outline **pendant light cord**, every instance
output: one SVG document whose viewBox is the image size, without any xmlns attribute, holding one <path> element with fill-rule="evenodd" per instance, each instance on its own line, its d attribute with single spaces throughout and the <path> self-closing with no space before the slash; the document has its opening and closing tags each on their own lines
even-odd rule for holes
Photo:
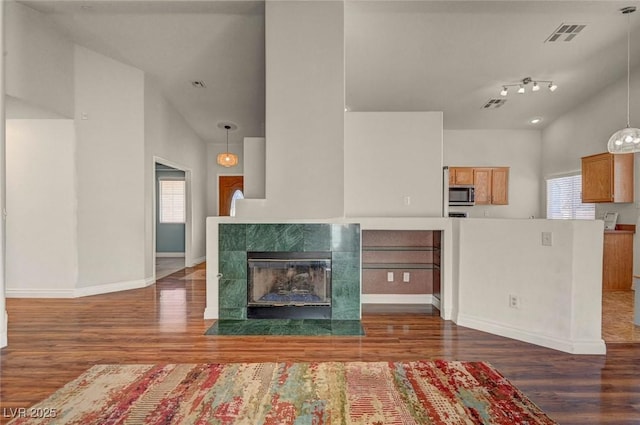
<svg viewBox="0 0 640 425">
<path fill-rule="evenodd" d="M 630 38 L 631 24 L 630 17 L 631 13 L 627 13 L 627 72 L 627 128 L 630 128 Z"/>
</svg>

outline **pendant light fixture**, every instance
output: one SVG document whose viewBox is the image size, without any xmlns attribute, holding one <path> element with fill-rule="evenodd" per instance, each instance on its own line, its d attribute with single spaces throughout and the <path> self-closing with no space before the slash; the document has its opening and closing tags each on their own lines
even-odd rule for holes
<svg viewBox="0 0 640 425">
<path fill-rule="evenodd" d="M 223 124 L 226 131 L 226 151 L 217 155 L 217 164 L 227 168 L 235 166 L 238 164 L 238 156 L 230 152 L 229 151 L 229 131 L 232 127 L 228 124 Z"/>
<path fill-rule="evenodd" d="M 627 15 L 627 123 L 626 127 L 614 133 L 609 139 L 607 147 L 609 152 L 614 154 L 618 154 L 640 152 L 640 129 L 631 127 L 630 124 L 630 31 L 631 29 L 630 14 L 636 11 L 636 7 L 626 7 L 620 10 L 623 14 Z"/>
</svg>

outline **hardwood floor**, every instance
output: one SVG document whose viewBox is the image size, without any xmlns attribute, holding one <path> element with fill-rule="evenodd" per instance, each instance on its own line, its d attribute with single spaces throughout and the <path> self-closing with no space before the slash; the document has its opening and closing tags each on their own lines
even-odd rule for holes
<svg viewBox="0 0 640 425">
<path fill-rule="evenodd" d="M 575 356 L 483 333 L 442 321 L 433 310 L 426 309 L 403 312 L 372 308 L 364 309 L 362 322 L 367 335 L 363 337 L 342 337 L 208 336 L 202 335 L 214 321 L 202 320 L 205 300 L 204 266 L 177 272 L 144 289 L 75 299 L 8 299 L 9 329 L 9 345 L 0 353 L 0 423 L 7 423 L 9 409 L 26 408 L 41 400 L 95 363 L 176 363 L 298 361 L 391 361 L 441 358 L 472 361 L 489 361 L 559 424 L 640 424 L 640 344 L 608 344 L 607 356 Z"/>
</svg>

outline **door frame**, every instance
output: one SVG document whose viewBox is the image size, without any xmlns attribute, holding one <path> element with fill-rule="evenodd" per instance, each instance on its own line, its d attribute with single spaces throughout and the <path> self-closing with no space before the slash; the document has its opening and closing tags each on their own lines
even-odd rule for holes
<svg viewBox="0 0 640 425">
<path fill-rule="evenodd" d="M 220 212 L 220 177 L 233 177 L 242 176 L 243 178 L 244 174 L 242 173 L 217 173 L 216 178 L 216 215 L 219 216 Z M 244 183 L 243 185 L 243 194 L 244 192 Z"/>
<path fill-rule="evenodd" d="M 157 164 L 168 166 L 184 172 L 185 176 L 185 263 L 185 267 L 193 266 L 192 249 L 192 171 L 187 167 L 161 157 L 153 156 L 152 167 L 153 178 L 152 203 L 152 247 L 153 281 L 156 282 L 156 245 L 157 237 L 156 218 L 158 213 L 157 208 L 156 172 L 155 168 Z"/>
</svg>

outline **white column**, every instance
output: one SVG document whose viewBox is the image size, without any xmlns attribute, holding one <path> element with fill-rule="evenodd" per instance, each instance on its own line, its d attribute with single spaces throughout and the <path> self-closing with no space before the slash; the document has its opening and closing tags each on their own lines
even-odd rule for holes
<svg viewBox="0 0 640 425">
<path fill-rule="evenodd" d="M 341 1 L 267 1 L 265 5 L 266 95 L 266 204 L 269 217 L 319 218 L 342 217 L 344 212 L 344 5 Z"/>
</svg>

